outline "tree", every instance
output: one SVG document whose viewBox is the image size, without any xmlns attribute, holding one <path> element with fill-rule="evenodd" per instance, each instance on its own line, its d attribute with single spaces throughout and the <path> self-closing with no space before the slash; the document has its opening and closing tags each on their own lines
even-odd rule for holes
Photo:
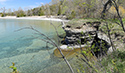
<svg viewBox="0 0 125 73">
<path fill-rule="evenodd" d="M 117 14 L 119 18 L 119 20 L 124 32 L 125 32 L 125 28 L 123 23 L 122 20 L 121 16 L 120 15 L 118 6 L 116 2 L 116 0 L 108 0 L 104 5 L 103 11 L 102 12 L 102 16 L 101 16 L 103 20 L 105 18 L 107 9 L 107 6 L 110 5 L 110 8 L 112 4 L 115 8 L 117 12 Z"/>
<path fill-rule="evenodd" d="M 106 14 L 107 8 L 107 7 L 109 4 L 111 8 L 112 1 L 110 0 L 108 0 L 104 5 L 103 11 L 102 12 L 102 16 L 100 16 L 104 19 Z"/>
<path fill-rule="evenodd" d="M 32 10 L 34 17 L 36 14 L 37 16 L 39 12 L 39 8 L 33 8 Z"/>
<path fill-rule="evenodd" d="M 5 11 L 6 13 L 6 8 L 4 7 L 0 9 L 3 11 L 2 15 L 3 13 L 2 17 L 5 17 L 6 16 Z"/>
<path fill-rule="evenodd" d="M 47 5 L 44 5 L 44 15 L 45 13 L 46 17 L 50 17 L 50 13 L 51 15 L 50 10 L 49 4 L 45 4 Z"/>
<path fill-rule="evenodd" d="M 32 10 L 28 10 L 27 12 L 27 16 L 32 16 L 33 14 Z"/>
<path fill-rule="evenodd" d="M 7 14 L 10 16 L 12 12 L 10 7 L 7 11 Z"/>
<path fill-rule="evenodd" d="M 38 15 L 40 16 L 44 15 L 44 11 L 42 7 L 43 7 L 42 5 L 39 9 Z"/>
<path fill-rule="evenodd" d="M 21 17 L 26 16 L 22 8 L 20 6 L 17 12 L 17 17 Z"/>
</svg>

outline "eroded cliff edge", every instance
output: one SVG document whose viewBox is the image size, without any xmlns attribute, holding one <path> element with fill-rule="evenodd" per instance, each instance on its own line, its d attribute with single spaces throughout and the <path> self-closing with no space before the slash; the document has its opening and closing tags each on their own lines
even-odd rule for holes
<svg viewBox="0 0 125 73">
<path fill-rule="evenodd" d="M 88 22 L 84 22 L 79 24 L 67 24 L 63 23 L 62 29 L 63 28 L 66 34 L 65 38 L 63 38 L 65 39 L 61 41 L 62 45 L 61 44 L 60 48 L 64 54 L 67 54 L 65 55 L 69 54 L 69 51 L 71 55 L 75 53 L 76 51 L 77 53 L 79 48 L 79 52 L 81 47 L 82 49 L 86 47 L 88 47 L 84 50 L 88 50 L 86 49 L 90 48 L 91 53 L 96 56 L 101 56 L 105 54 L 107 54 L 107 52 L 112 52 L 112 47 L 109 45 L 111 45 L 110 40 L 107 35 L 100 31 L 99 32 L 100 25 L 101 25 L 103 24 L 99 21 L 91 21 L 93 22 L 86 21 Z M 54 52 L 55 55 L 59 57 L 61 57 L 61 55 L 59 55 L 57 48 Z"/>
</svg>

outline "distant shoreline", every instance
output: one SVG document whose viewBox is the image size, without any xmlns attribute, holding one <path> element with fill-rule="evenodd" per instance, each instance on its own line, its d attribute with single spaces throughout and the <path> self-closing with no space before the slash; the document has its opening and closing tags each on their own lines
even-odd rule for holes
<svg viewBox="0 0 125 73">
<path fill-rule="evenodd" d="M 58 21 L 63 22 L 61 21 L 67 22 L 70 20 L 63 20 L 58 18 L 54 18 L 53 16 L 49 18 L 45 16 L 34 16 L 22 17 L 11 16 L 7 16 L 5 17 L 0 17 L 0 19 L 20 19 L 33 20 L 47 20 L 54 21 Z"/>
</svg>

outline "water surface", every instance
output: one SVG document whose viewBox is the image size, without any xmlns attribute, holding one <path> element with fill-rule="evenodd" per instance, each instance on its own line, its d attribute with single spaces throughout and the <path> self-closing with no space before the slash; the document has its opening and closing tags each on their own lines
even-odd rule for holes
<svg viewBox="0 0 125 73">
<path fill-rule="evenodd" d="M 31 27 L 31 26 L 35 29 L 36 29 L 41 32 L 48 36 L 48 37 L 52 39 L 56 42 L 57 37 L 55 31 L 54 27 L 49 23 L 53 23 L 57 28 L 59 33 L 60 34 L 64 33 L 64 32 L 61 27 L 57 27 L 61 24 L 60 22 L 49 21 L 35 20 L 27 20 L 9 19 L 0 19 L 0 71 L 1 71 L 0 73 L 9 73 L 13 70 L 8 67 L 12 65 L 12 61 L 13 62 L 15 63 L 17 68 L 20 72 L 21 73 L 36 73 L 41 70 L 49 67 L 53 65 L 58 63 L 59 61 L 54 58 L 57 58 L 53 56 L 53 54 L 54 46 L 51 45 L 46 43 L 40 39 L 45 39 L 45 38 L 34 31 L 30 29 L 23 29 L 26 27 Z M 23 30 L 18 31 L 16 30 L 21 29 Z"/>
</svg>

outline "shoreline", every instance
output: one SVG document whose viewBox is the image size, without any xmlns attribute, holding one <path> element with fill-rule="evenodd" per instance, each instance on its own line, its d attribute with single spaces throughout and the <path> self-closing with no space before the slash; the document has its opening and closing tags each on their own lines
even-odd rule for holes
<svg viewBox="0 0 125 73">
<path fill-rule="evenodd" d="M 56 18 L 53 16 L 49 18 L 48 18 L 45 16 L 34 16 L 22 17 L 11 16 L 7 16 L 5 17 L 0 17 L 0 19 L 20 19 L 33 20 L 45 20 L 54 21 L 58 21 L 63 22 L 61 21 L 66 22 L 70 21 L 69 20 L 65 20 L 64 18 L 64 20 L 62 19 Z"/>
</svg>

